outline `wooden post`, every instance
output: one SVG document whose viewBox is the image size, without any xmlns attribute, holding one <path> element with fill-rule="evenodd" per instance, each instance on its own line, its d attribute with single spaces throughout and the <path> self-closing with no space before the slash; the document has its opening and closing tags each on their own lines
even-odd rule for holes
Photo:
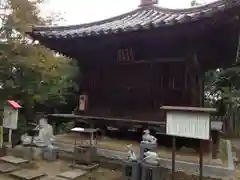
<svg viewBox="0 0 240 180">
<path fill-rule="evenodd" d="M 13 129 L 9 128 L 9 133 L 8 142 L 10 147 L 12 147 L 12 130 Z"/>
<path fill-rule="evenodd" d="M 175 164 L 176 150 L 176 137 L 174 136 L 172 136 L 172 180 L 175 180 Z"/>
<path fill-rule="evenodd" d="M 90 144 L 91 148 L 93 145 L 93 141 L 94 133 L 90 133 Z"/>
<path fill-rule="evenodd" d="M 74 137 L 74 149 L 73 153 L 72 164 L 73 166 L 76 165 L 77 157 L 77 139 L 76 138 L 78 137 Z"/>
<path fill-rule="evenodd" d="M 217 131 L 213 131 L 212 134 L 212 147 L 213 145 L 212 150 L 212 159 L 216 159 L 217 157 L 218 150 L 219 144 L 219 132 Z"/>
<path fill-rule="evenodd" d="M 200 146 L 199 161 L 199 180 L 203 180 L 203 140 L 200 139 Z"/>
<path fill-rule="evenodd" d="M 3 148 L 3 126 L 0 126 L 0 148 Z"/>
<path fill-rule="evenodd" d="M 212 138 L 211 136 L 208 142 L 208 147 L 209 145 L 208 150 L 209 157 L 208 155 L 208 161 L 211 162 L 213 155 L 213 143 Z"/>
</svg>

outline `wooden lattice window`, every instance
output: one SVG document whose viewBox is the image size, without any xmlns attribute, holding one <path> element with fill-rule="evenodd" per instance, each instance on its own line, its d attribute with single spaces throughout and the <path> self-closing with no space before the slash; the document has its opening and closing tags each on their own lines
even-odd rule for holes
<svg viewBox="0 0 240 180">
<path fill-rule="evenodd" d="M 118 50 L 117 57 L 118 61 L 121 62 L 127 62 L 134 61 L 134 56 L 132 48 L 128 48 L 130 49 L 122 49 Z"/>
</svg>

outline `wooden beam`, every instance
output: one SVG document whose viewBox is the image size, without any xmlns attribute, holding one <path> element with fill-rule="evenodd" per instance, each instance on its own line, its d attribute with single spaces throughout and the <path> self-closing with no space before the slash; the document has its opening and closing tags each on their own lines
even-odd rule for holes
<svg viewBox="0 0 240 180">
<path fill-rule="evenodd" d="M 137 64 L 145 64 L 146 62 L 146 64 L 150 63 L 148 64 L 157 63 L 161 63 L 176 62 L 183 62 L 186 60 L 183 58 L 155 58 L 157 59 L 142 60 L 129 61 L 123 62 L 118 62 L 118 64 L 128 65 Z"/>
</svg>

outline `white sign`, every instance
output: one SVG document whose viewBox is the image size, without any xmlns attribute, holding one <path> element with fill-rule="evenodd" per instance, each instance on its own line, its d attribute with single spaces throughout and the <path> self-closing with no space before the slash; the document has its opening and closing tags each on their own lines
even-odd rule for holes
<svg viewBox="0 0 240 180">
<path fill-rule="evenodd" d="M 168 111 L 167 114 L 167 127 L 166 131 L 167 135 L 168 135 L 191 138 L 208 140 L 210 137 L 210 116 L 208 113 L 194 112 L 173 111 Z"/>
<path fill-rule="evenodd" d="M 13 129 L 17 129 L 18 123 L 18 110 L 14 109 L 10 107 L 6 107 L 4 108 L 3 117 L 3 126 L 4 128 Z"/>
</svg>

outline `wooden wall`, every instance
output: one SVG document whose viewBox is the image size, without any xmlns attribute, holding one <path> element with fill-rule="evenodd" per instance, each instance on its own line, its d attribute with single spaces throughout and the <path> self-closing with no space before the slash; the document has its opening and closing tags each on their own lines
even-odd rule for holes
<svg viewBox="0 0 240 180">
<path fill-rule="evenodd" d="M 173 62 L 169 61 L 153 61 L 133 63 L 120 63 L 104 64 L 92 67 L 85 68 L 84 81 L 84 88 L 88 95 L 89 99 L 89 107 L 85 115 L 121 118 L 128 118 L 138 120 L 152 120 L 156 121 L 163 120 L 162 114 L 159 109 L 161 105 L 184 106 L 200 106 L 200 88 L 198 76 L 199 72 L 192 68 L 194 64 L 186 60 Z"/>
</svg>

